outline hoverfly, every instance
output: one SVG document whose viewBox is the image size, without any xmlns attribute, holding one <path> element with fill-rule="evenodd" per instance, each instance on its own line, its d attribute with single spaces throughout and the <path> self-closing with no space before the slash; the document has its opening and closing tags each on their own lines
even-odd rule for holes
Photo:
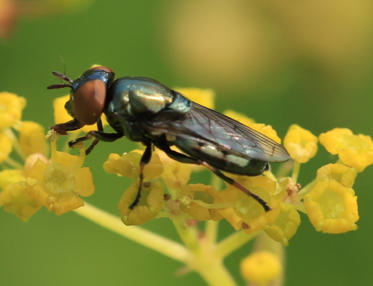
<svg viewBox="0 0 373 286">
<path fill-rule="evenodd" d="M 50 128 L 61 134 L 65 134 L 70 131 L 79 129 L 87 124 L 97 123 L 97 131 L 90 131 L 84 136 L 69 142 L 70 147 L 78 143 L 93 138 L 92 144 L 85 150 L 87 154 L 91 152 L 96 144 L 100 141 L 114 141 L 124 136 L 131 140 L 142 142 L 146 147 L 140 161 L 139 187 L 137 195 L 130 208 L 134 208 L 139 201 L 143 182 L 143 171 L 145 166 L 151 159 L 153 145 L 164 151 L 171 158 L 183 163 L 198 164 L 207 168 L 222 179 L 252 197 L 261 204 L 267 212 L 270 208 L 264 200 L 222 172 L 251 176 L 259 175 L 269 168 L 268 162 L 283 162 L 289 160 L 289 155 L 285 148 L 264 135 L 244 125 L 233 119 L 190 100 L 179 93 L 152 79 L 144 77 L 124 77 L 116 79 L 113 71 L 109 68 L 102 66 L 97 66 L 86 71 L 78 79 L 73 80 L 61 73 L 53 72 L 53 74 L 67 83 L 50 85 L 48 89 L 62 88 L 67 87 L 71 88 L 70 100 L 65 104 L 65 108 L 74 119 L 65 123 L 55 125 Z M 108 123 L 116 131 L 112 133 L 104 133 L 101 118 L 102 112 L 106 115 Z M 173 150 L 170 146 L 176 146 L 181 152 Z"/>
</svg>

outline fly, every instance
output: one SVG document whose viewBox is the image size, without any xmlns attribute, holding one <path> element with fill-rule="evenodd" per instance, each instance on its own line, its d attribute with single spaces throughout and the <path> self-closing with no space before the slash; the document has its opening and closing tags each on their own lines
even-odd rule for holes
<svg viewBox="0 0 373 286">
<path fill-rule="evenodd" d="M 67 87 L 71 88 L 71 97 L 64 107 L 74 119 L 65 123 L 55 125 L 50 127 L 60 134 L 65 134 L 70 131 L 79 129 L 85 125 L 96 123 L 98 131 L 90 131 L 84 136 L 69 142 L 70 147 L 80 142 L 93 138 L 92 142 L 86 150 L 88 155 L 99 141 L 112 142 L 124 136 L 131 140 L 142 142 L 146 147 L 140 161 L 139 187 L 136 198 L 130 206 L 132 210 L 139 202 L 143 180 L 143 171 L 145 166 L 151 159 L 153 145 L 162 150 L 172 159 L 184 163 L 201 165 L 207 168 L 222 179 L 256 200 L 267 211 L 271 210 L 268 204 L 261 198 L 239 183 L 222 172 L 250 176 L 256 176 L 261 174 L 269 168 L 269 162 L 284 162 L 290 158 L 288 153 L 284 147 L 266 136 L 248 127 L 233 119 L 188 99 L 181 94 L 152 79 L 143 77 L 124 77 L 116 79 L 113 71 L 109 68 L 102 66 L 97 66 L 86 71 L 78 79 L 73 80 L 61 73 L 53 72 L 53 74 L 67 83 L 52 85 L 47 89 L 63 88 Z M 116 131 L 112 133 L 104 132 L 101 120 L 102 113 L 106 115 L 109 125 Z M 181 152 L 172 150 L 170 146 L 176 146 Z"/>
</svg>

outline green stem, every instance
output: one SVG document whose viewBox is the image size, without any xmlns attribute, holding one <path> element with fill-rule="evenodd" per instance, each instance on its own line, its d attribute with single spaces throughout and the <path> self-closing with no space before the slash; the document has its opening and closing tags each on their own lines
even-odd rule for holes
<svg viewBox="0 0 373 286">
<path fill-rule="evenodd" d="M 232 234 L 223 240 L 217 245 L 216 252 L 218 257 L 223 258 L 230 254 L 236 250 L 241 247 L 256 236 L 258 235 L 258 231 L 251 234 L 247 234 L 247 233 L 243 231 L 239 231 Z"/>
<path fill-rule="evenodd" d="M 170 218 L 174 225 L 178 233 L 180 238 L 182 241 L 187 247 L 189 249 L 194 252 L 198 250 L 199 249 L 199 245 L 197 237 L 198 235 L 197 230 L 195 227 L 189 226 L 186 224 L 185 219 L 184 219 L 180 217 L 170 216 Z"/>
<path fill-rule="evenodd" d="M 202 277 L 206 281 L 209 286 L 236 286 L 235 282 L 230 274 L 224 266 L 221 260 L 217 259 L 214 260 L 210 259 L 209 261 L 201 260 L 193 267 Z"/>
<path fill-rule="evenodd" d="M 276 173 L 276 177 L 279 178 L 286 177 L 293 168 L 294 163 L 290 160 L 286 162 L 282 164 L 281 164 Z"/>
<path fill-rule="evenodd" d="M 205 225 L 205 229 L 206 239 L 212 244 L 214 244 L 216 241 L 217 234 L 218 228 L 218 221 L 211 220 L 207 220 Z"/>
<path fill-rule="evenodd" d="M 300 168 L 301 164 L 299 162 L 295 161 L 294 160 L 294 165 L 292 175 L 292 180 L 293 178 L 294 182 L 297 182 L 300 170 Z"/>
<path fill-rule="evenodd" d="M 75 210 L 76 213 L 94 222 L 99 225 L 120 235 L 158 252 L 164 255 L 181 262 L 186 263 L 190 260 L 191 254 L 185 247 L 173 241 L 136 226 L 125 226 L 121 220 L 116 216 L 112 215 L 85 202 L 84 206 Z"/>
<path fill-rule="evenodd" d="M 312 181 L 300 190 L 298 193 L 299 198 L 302 199 L 304 196 L 305 195 L 313 188 L 316 183 L 316 180 L 314 180 Z"/>
<path fill-rule="evenodd" d="M 211 220 L 207 220 L 206 224 L 205 225 L 205 229 L 206 239 L 212 244 L 214 244 L 216 240 L 218 229 L 219 222 L 217 221 Z M 214 175 L 212 175 L 211 180 L 211 186 L 217 190 L 220 191 L 222 187 L 223 182 L 222 181 L 218 176 Z"/>
</svg>

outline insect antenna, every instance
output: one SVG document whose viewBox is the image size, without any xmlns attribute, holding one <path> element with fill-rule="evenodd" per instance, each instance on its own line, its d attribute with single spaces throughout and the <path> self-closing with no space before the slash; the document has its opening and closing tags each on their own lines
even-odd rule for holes
<svg viewBox="0 0 373 286">
<path fill-rule="evenodd" d="M 71 79 L 66 75 L 56 71 L 54 71 L 51 73 L 60 79 L 65 81 L 69 83 L 70 84 L 64 83 L 51 85 L 46 88 L 48 89 L 56 89 L 68 87 L 72 88 L 72 86 L 73 80 Z"/>
<path fill-rule="evenodd" d="M 69 82 L 71 85 L 73 82 L 73 80 L 71 79 L 66 75 L 56 71 L 54 71 L 51 73 L 62 80 Z"/>
<path fill-rule="evenodd" d="M 47 89 L 55 89 L 69 87 L 71 88 L 73 86 L 69 84 L 54 84 L 49 86 L 48 85 Z"/>
</svg>

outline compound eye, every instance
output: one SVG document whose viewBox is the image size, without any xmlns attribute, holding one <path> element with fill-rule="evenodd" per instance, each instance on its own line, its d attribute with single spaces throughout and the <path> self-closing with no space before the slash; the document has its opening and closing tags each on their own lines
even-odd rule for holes
<svg viewBox="0 0 373 286">
<path fill-rule="evenodd" d="M 96 122 L 100 117 L 103 111 L 106 95 L 106 85 L 103 81 L 99 79 L 95 79 L 86 82 L 82 85 L 74 92 L 73 97 L 73 110 L 74 116 L 80 123 L 85 124 L 92 124 Z"/>
</svg>

